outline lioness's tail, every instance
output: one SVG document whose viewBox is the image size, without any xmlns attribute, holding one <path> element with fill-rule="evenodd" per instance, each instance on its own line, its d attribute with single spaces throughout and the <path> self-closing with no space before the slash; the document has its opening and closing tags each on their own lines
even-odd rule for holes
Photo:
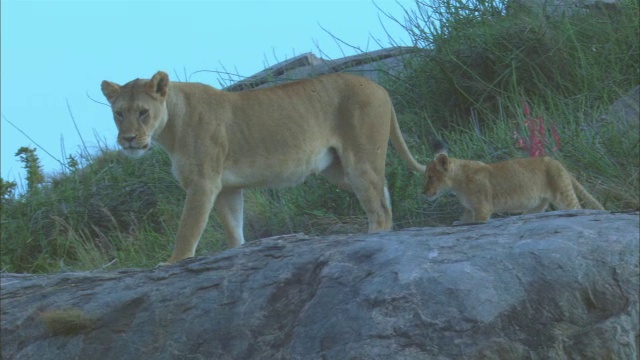
<svg viewBox="0 0 640 360">
<path fill-rule="evenodd" d="M 575 192 L 578 197 L 583 199 L 586 205 L 586 208 L 601 210 L 604 210 L 604 208 L 593 196 L 589 194 L 583 186 L 572 176 L 571 181 L 572 179 L 572 185 Z"/>
<path fill-rule="evenodd" d="M 412 170 L 419 173 L 425 173 L 426 166 L 418 163 L 410 152 L 408 148 L 399 127 L 395 111 L 392 107 L 391 120 L 390 137 L 391 141 L 398 152 L 400 156 L 404 161 L 410 168 Z"/>
</svg>

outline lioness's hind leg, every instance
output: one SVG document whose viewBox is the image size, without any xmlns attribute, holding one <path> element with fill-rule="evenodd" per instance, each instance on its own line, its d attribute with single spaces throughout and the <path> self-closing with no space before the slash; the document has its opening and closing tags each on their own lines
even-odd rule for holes
<svg viewBox="0 0 640 360">
<path fill-rule="evenodd" d="M 331 183 L 345 190 L 350 191 L 354 191 L 350 184 L 343 169 L 342 165 L 337 158 L 331 165 L 320 173 Z"/>
<path fill-rule="evenodd" d="M 383 170 L 382 176 L 366 166 L 365 168 L 346 170 L 348 180 L 360 203 L 367 214 L 369 226 L 368 232 L 388 231 L 392 229 L 392 219 L 391 206 L 387 188 L 385 182 Z"/>
<path fill-rule="evenodd" d="M 242 189 L 225 189 L 218 194 L 215 203 L 215 208 L 221 220 L 228 242 L 229 248 L 237 247 L 245 243 L 243 235 L 243 210 L 244 202 Z"/>
</svg>

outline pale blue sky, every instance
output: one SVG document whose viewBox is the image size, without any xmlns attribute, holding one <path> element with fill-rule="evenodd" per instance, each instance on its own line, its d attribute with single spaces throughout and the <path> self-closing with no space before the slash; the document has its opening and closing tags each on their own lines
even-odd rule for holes
<svg viewBox="0 0 640 360">
<path fill-rule="evenodd" d="M 403 19 L 404 9 L 416 9 L 414 0 L 378 0 L 375 4 L 370 0 L 228 1 L 42 1 L 2 0 L 1 5 L 1 156 L 2 178 L 20 181 L 26 175 L 14 155 L 20 146 L 35 147 L 37 143 L 57 158 L 62 160 L 62 138 L 67 155 L 77 153 L 81 145 L 80 137 L 74 126 L 67 101 L 85 144 L 94 152 L 99 141 L 115 149 L 116 131 L 109 108 L 93 101 L 87 95 L 104 103 L 99 84 L 105 79 L 122 84 L 138 77 L 147 79 L 158 70 L 167 71 L 174 80 L 176 72 L 184 81 L 184 75 L 200 70 L 226 70 L 249 76 L 276 62 L 310 51 L 327 58 L 337 58 L 358 53 L 347 46 L 340 48 L 324 28 L 346 42 L 368 51 L 391 45 L 387 31 L 399 45 L 411 45 L 411 39 L 401 26 L 385 17 L 375 5 L 399 19 Z M 59 173 L 62 167 L 42 150 L 37 149 L 46 173 Z M 188 80 L 206 83 L 220 88 L 219 77 L 211 73 L 197 73 Z M 13 123 L 35 141 L 31 141 L 6 121 Z"/>
</svg>

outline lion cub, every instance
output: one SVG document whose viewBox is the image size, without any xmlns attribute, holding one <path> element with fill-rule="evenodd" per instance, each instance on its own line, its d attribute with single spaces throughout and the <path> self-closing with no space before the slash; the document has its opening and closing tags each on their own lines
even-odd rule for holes
<svg viewBox="0 0 640 360">
<path fill-rule="evenodd" d="M 486 222 L 494 212 L 513 212 L 532 213 L 544 211 L 550 202 L 559 209 L 581 209 L 576 193 L 583 199 L 588 208 L 603 210 L 603 206 L 583 188 L 559 161 L 546 157 L 518 159 L 489 164 L 478 161 L 463 160 L 448 157 L 446 153 L 439 153 L 426 169 L 424 180 L 424 193 L 431 201 L 445 191 L 450 189 L 459 199 L 465 210 L 460 222 Z"/>
</svg>

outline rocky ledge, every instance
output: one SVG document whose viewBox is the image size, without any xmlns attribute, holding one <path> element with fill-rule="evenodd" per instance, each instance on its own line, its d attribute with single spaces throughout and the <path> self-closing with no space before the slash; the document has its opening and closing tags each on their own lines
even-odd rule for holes
<svg viewBox="0 0 640 360">
<path fill-rule="evenodd" d="M 551 212 L 497 219 L 481 225 L 437 228 L 407 229 L 388 233 L 315 237 L 292 235 L 254 241 L 242 247 L 160 268 L 39 275 L 1 274 L 1 355 L 3 359 L 443 359 L 637 359 L 639 344 L 638 298 L 639 282 L 639 214 L 598 211 Z"/>
</svg>

